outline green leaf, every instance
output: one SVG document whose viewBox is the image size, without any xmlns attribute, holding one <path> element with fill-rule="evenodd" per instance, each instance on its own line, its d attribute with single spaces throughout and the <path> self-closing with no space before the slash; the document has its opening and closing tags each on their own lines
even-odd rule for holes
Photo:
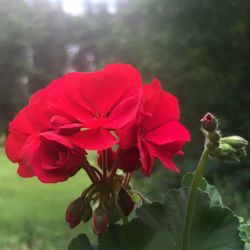
<svg viewBox="0 0 250 250">
<path fill-rule="evenodd" d="M 160 231 L 155 234 L 151 240 L 147 245 L 145 248 L 145 250 L 177 250 L 176 243 L 170 233 L 168 229 L 166 229 L 161 231 Z"/>
<path fill-rule="evenodd" d="M 124 225 L 112 225 L 108 228 L 107 232 L 99 237 L 99 249 L 102 250 L 144 250 L 150 239 L 152 238 L 154 231 L 138 219 L 133 219 L 132 221 Z"/>
<path fill-rule="evenodd" d="M 242 240 L 243 241 L 247 243 L 250 243 L 250 222 L 246 223 L 241 224 L 239 228 L 240 232 L 240 236 Z"/>
<path fill-rule="evenodd" d="M 81 234 L 76 237 L 78 238 L 74 238 L 71 242 L 68 247 L 68 250 L 94 250 L 93 246 L 91 245 L 89 240 L 87 236 L 85 234 Z"/>
<path fill-rule="evenodd" d="M 223 206 L 223 204 L 220 193 L 219 192 L 214 185 L 210 185 L 203 176 L 202 178 L 199 185 L 199 189 L 205 192 L 208 192 L 209 195 L 211 200 L 211 205 L 214 205 Z M 191 185 L 194 174 L 189 172 L 182 177 L 181 186 L 184 187 L 191 187 Z"/>
<path fill-rule="evenodd" d="M 141 207 L 136 210 L 136 214 L 138 217 L 138 218 L 142 219 L 144 223 L 150 227 L 155 230 L 159 230 L 164 229 L 166 224 L 167 224 L 167 216 L 165 207 L 159 202 L 152 202 L 154 203 L 142 205 Z"/>
<path fill-rule="evenodd" d="M 207 192 L 203 192 L 199 190 L 196 199 L 196 204 L 194 210 L 190 250 L 243 250 L 243 244 L 240 239 L 238 230 L 239 222 L 238 218 L 233 213 L 230 209 L 218 206 L 210 206 L 211 201 Z M 148 250 L 164 249 L 171 250 L 182 250 L 182 234 L 185 211 L 188 194 L 189 190 L 186 188 L 181 188 L 177 190 L 173 189 L 168 192 L 164 200 L 163 205 L 165 207 L 164 220 L 165 229 L 162 231 L 158 231 L 151 240 L 145 249 Z M 151 205 L 143 206 L 137 210 L 136 215 L 146 224 L 150 226 L 151 221 L 154 221 L 152 228 L 156 229 L 155 225 L 160 221 L 156 210 L 160 212 L 164 210 L 160 206 L 156 209 L 156 205 L 153 202 Z M 147 214 L 151 213 L 154 218 L 150 218 Z"/>
</svg>

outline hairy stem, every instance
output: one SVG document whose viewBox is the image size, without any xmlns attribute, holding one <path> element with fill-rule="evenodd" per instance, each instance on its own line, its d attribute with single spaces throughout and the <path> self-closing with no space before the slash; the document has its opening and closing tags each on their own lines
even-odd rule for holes
<svg viewBox="0 0 250 250">
<path fill-rule="evenodd" d="M 94 183 L 95 183 L 99 181 L 99 178 L 95 171 L 93 170 L 91 165 L 87 162 L 85 162 L 83 166 L 84 170 L 85 170 L 89 177 L 93 184 Z"/>
<path fill-rule="evenodd" d="M 104 181 L 107 177 L 107 150 L 103 150 L 102 153 L 102 163 L 103 177 Z"/>
<path fill-rule="evenodd" d="M 128 172 L 130 173 L 126 173 L 126 176 L 124 182 L 124 188 L 126 189 L 128 186 L 133 174 L 133 172 Z"/>
<path fill-rule="evenodd" d="M 114 177 L 119 166 L 120 161 L 126 151 L 124 150 L 120 151 L 120 152 L 114 161 L 111 168 L 111 173 L 109 178 L 111 181 Z"/>
<path fill-rule="evenodd" d="M 207 148 L 205 147 L 202 154 L 197 166 L 196 169 L 192 182 L 188 198 L 185 215 L 183 233 L 183 250 L 189 250 L 190 245 L 190 241 L 192 222 L 193 212 L 197 190 L 201 179 L 204 168 L 208 158 L 209 152 Z"/>
</svg>

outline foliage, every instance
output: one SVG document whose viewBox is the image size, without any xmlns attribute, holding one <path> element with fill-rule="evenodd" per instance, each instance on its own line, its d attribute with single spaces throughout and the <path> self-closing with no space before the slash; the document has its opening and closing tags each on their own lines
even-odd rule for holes
<svg viewBox="0 0 250 250">
<path fill-rule="evenodd" d="M 186 205 L 189 189 L 188 187 L 192 176 L 189 172 L 182 180 L 182 187 L 178 189 L 170 189 L 167 193 L 162 203 L 158 202 L 143 205 L 136 210 L 137 218 L 124 225 L 111 225 L 105 233 L 99 237 L 99 244 L 96 248 L 102 250 L 117 250 L 136 249 L 140 250 L 145 249 L 150 250 L 157 249 L 182 250 L 182 231 Z M 238 226 L 239 228 L 239 218 L 228 208 L 221 203 L 218 191 L 213 186 L 213 188 L 203 179 L 198 193 L 196 199 L 192 228 L 191 242 L 190 249 L 193 250 L 216 250 L 239 250 L 243 249 L 243 242 L 240 240 Z M 88 249 L 93 249 L 85 235 L 80 235 L 78 238 L 73 240 L 69 247 L 69 250 Z"/>
</svg>

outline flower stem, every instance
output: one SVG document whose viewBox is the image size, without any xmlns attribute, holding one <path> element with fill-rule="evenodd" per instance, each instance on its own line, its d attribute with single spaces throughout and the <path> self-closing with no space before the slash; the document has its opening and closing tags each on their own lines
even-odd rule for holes
<svg viewBox="0 0 250 250">
<path fill-rule="evenodd" d="M 111 173 L 109 177 L 109 178 L 111 181 L 114 177 L 119 166 L 120 160 L 121 160 L 123 156 L 126 151 L 125 150 L 121 150 L 123 151 L 120 151 L 118 155 L 114 161 L 111 168 Z"/>
<path fill-rule="evenodd" d="M 128 174 L 127 172 L 125 177 L 124 184 L 124 188 L 126 189 L 128 186 L 133 174 L 133 172 L 129 172 Z"/>
<path fill-rule="evenodd" d="M 103 179 L 106 179 L 107 177 L 107 150 L 103 150 L 102 153 L 102 165 L 103 175 Z"/>
<path fill-rule="evenodd" d="M 93 170 L 91 165 L 87 162 L 86 161 L 83 165 L 84 170 L 85 170 L 89 177 L 93 184 L 94 183 L 95 183 L 99 181 L 99 179 L 95 171 Z"/>
<path fill-rule="evenodd" d="M 200 159 L 196 168 L 196 169 L 192 182 L 190 191 L 188 197 L 187 205 L 186 209 L 184 222 L 183 237 L 183 250 L 189 250 L 191 232 L 192 222 L 193 210 L 194 208 L 196 195 L 197 191 L 202 175 L 203 171 L 209 155 L 209 150 L 205 147 L 203 151 Z"/>
</svg>

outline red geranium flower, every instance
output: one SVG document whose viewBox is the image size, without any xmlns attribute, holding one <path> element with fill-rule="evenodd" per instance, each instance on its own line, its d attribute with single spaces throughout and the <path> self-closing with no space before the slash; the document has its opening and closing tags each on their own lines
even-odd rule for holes
<svg viewBox="0 0 250 250">
<path fill-rule="evenodd" d="M 161 89 L 160 83 L 157 79 L 153 79 L 152 83 L 144 86 L 144 97 L 142 109 L 136 120 L 117 132 L 119 136 L 121 149 L 127 149 L 135 146 L 139 149 L 140 155 L 141 169 L 146 175 L 150 175 L 151 173 L 154 157 L 160 159 L 164 166 L 175 172 L 179 172 L 179 170 L 173 162 L 172 159 L 175 154 L 182 154 L 181 149 L 183 147 L 184 143 L 190 140 L 190 135 L 187 129 L 179 122 L 180 114 L 178 100 L 172 95 Z"/>
<path fill-rule="evenodd" d="M 33 95 L 30 100 L 28 105 L 22 110 L 16 116 L 9 126 L 9 134 L 7 138 L 5 147 L 7 155 L 11 161 L 19 163 L 18 174 L 23 177 L 29 177 L 36 176 L 43 182 L 53 182 L 64 181 L 74 174 L 80 169 L 80 165 L 85 159 L 86 152 L 82 149 L 80 149 L 72 144 L 68 137 L 61 136 L 64 134 L 71 134 L 75 132 L 75 124 L 65 118 L 54 115 L 48 108 L 48 97 L 52 88 L 58 87 L 59 81 L 53 81 L 49 86 Z M 67 124 L 68 128 L 64 128 Z M 79 125 L 77 130 L 79 132 Z"/>
<path fill-rule="evenodd" d="M 67 118 L 70 120 L 82 125 L 82 129 L 71 137 L 72 142 L 79 147 L 92 150 L 102 150 L 111 147 L 118 142 L 116 137 L 109 131 L 121 128 L 135 118 L 140 105 L 142 93 L 142 83 L 140 74 L 132 66 L 124 64 L 107 65 L 103 70 L 91 73 L 83 73 L 77 72 L 68 74 L 58 80 L 64 83 L 61 88 L 57 88 L 52 91 L 49 102 L 50 106 L 54 113 Z"/>
</svg>

